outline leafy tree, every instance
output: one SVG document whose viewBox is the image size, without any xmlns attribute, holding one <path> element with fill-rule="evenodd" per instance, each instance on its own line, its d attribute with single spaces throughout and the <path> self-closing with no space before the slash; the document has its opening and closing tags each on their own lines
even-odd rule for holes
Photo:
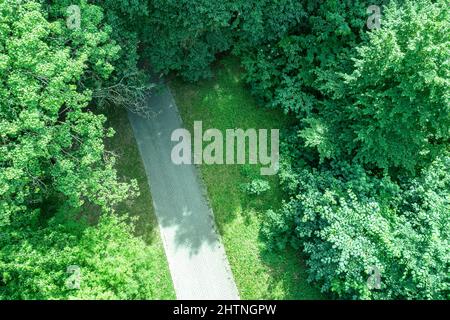
<svg viewBox="0 0 450 320">
<path fill-rule="evenodd" d="M 447 299 L 450 291 L 449 283 L 450 253 L 449 247 L 450 235 L 449 220 L 450 204 L 448 197 L 450 190 L 450 157 L 436 159 L 430 168 L 420 177 L 398 184 L 394 182 L 387 176 L 381 179 L 369 176 L 361 166 L 335 162 L 330 167 L 324 166 L 316 170 L 306 169 L 283 174 L 283 183 L 294 195 L 279 213 L 269 212 L 264 232 L 280 250 L 290 244 L 307 254 L 309 279 L 319 284 L 323 290 L 341 298 L 354 299 Z M 375 269 L 380 275 L 380 287 L 376 288 L 367 284 Z"/>
<path fill-rule="evenodd" d="M 307 23 L 300 24 L 296 31 L 292 29 L 278 41 L 269 43 L 261 48 L 247 50 L 243 57 L 243 63 L 247 71 L 247 79 L 256 97 L 267 106 L 284 110 L 298 118 L 300 135 L 305 144 L 316 149 L 323 159 L 354 159 L 373 167 L 389 168 L 404 168 L 411 171 L 428 164 L 445 149 L 449 139 L 449 73 L 448 60 L 450 55 L 448 30 L 449 26 L 449 10 L 445 1 L 393 1 L 382 14 L 382 29 L 368 32 L 366 25 L 369 2 L 329 0 L 321 2 L 305 2 L 308 18 Z"/>
<path fill-rule="evenodd" d="M 108 42 L 108 30 L 97 28 L 101 20 L 101 9 L 88 5 L 84 8 L 86 21 L 91 16 L 91 23 L 85 25 L 85 30 L 75 31 L 66 38 L 67 32 L 64 19 L 49 23 L 39 5 L 32 1 L 20 5 L 13 1 L 5 1 L 0 4 L 0 53 L 0 116 L 0 188 L 2 192 L 2 200 L 0 206 L 0 221 L 5 225 L 14 216 L 29 210 L 37 210 L 44 200 L 57 194 L 63 195 L 72 206 L 79 207 L 87 202 L 96 204 L 107 210 L 130 193 L 130 185 L 118 182 L 113 168 L 114 158 L 106 155 L 103 143 L 104 138 L 111 135 L 113 131 L 104 129 L 105 116 L 92 114 L 87 108 L 92 92 L 77 84 L 84 80 L 87 73 L 105 78 L 111 73 L 116 47 Z M 75 50 L 65 45 L 66 41 L 71 41 Z"/>
<path fill-rule="evenodd" d="M 28 1 L 2 0 L 0 4 L 0 218 L 0 299 L 46 298 L 150 298 L 159 296 L 149 283 L 152 253 L 123 221 L 113 214 L 115 205 L 135 192 L 135 184 L 119 183 L 114 168 L 114 157 L 105 151 L 103 139 L 114 133 L 104 127 L 105 117 L 91 112 L 95 105 L 118 104 L 137 112 L 143 104 L 148 83 L 137 62 L 149 63 L 156 72 L 178 72 L 186 79 L 193 81 L 213 76 L 210 67 L 220 53 L 231 52 L 241 58 L 249 85 L 259 103 L 272 108 L 279 108 L 297 120 L 285 137 L 284 158 L 280 178 L 290 199 L 279 212 L 270 212 L 264 232 L 276 247 L 295 246 L 307 254 L 311 282 L 318 282 L 324 290 L 342 298 L 387 299 L 406 298 L 449 299 L 449 170 L 448 145 L 450 136 L 449 35 L 450 11 L 446 0 L 387 0 L 377 3 L 384 6 L 381 29 L 368 32 L 366 24 L 369 1 L 328 0 L 228 1 L 147 0 L 93 1 Z M 84 275 L 80 290 L 72 291 L 65 286 L 67 265 L 79 265 Z M 73 4 L 80 6 L 82 19 L 79 30 L 66 28 L 67 7 Z M 79 217 L 88 204 L 103 213 L 97 225 L 88 223 Z M 381 288 L 375 290 L 366 284 L 372 270 L 381 272 Z M 245 187 L 251 192 L 257 193 L 268 188 L 260 180 Z M 47 204 L 57 198 L 55 209 Z"/>
<path fill-rule="evenodd" d="M 304 8 L 304 1 L 287 0 L 275 1 L 262 0 L 260 1 L 240 1 L 236 18 L 232 27 L 236 28 L 233 52 L 237 55 L 243 55 L 248 52 L 259 52 L 272 46 L 281 39 L 288 34 L 294 33 L 300 29 L 305 23 L 307 16 L 306 10 Z"/>
<path fill-rule="evenodd" d="M 112 57 L 106 77 L 100 76 L 95 72 L 95 67 L 104 65 L 95 61 L 88 65 L 89 69 L 81 79 L 83 85 L 93 91 L 92 98 L 99 109 L 112 106 L 123 107 L 131 111 L 145 115 L 149 113 L 146 103 L 148 92 L 153 86 L 146 72 L 138 68 L 140 56 L 138 52 L 140 43 L 140 31 L 143 20 L 148 14 L 147 1 L 143 0 L 137 1 L 92 1 L 95 5 L 87 5 L 86 0 L 60 0 L 56 1 L 47 1 L 48 20 L 53 21 L 72 18 L 68 9 L 72 6 L 80 7 L 81 26 L 79 30 L 66 29 L 65 37 L 75 39 L 70 43 L 74 50 L 78 50 L 78 45 L 90 40 L 91 34 L 85 30 L 95 31 L 96 26 L 90 26 L 94 23 L 109 33 L 107 37 L 110 47 L 103 46 L 97 48 L 95 53 L 90 56 L 94 58 L 107 54 Z M 94 10 L 90 8 L 95 8 L 95 17 Z"/>
<path fill-rule="evenodd" d="M 245 192 L 250 195 L 256 195 L 258 196 L 270 190 L 271 188 L 269 182 L 266 180 L 259 179 L 255 179 L 250 182 L 242 185 L 241 186 L 241 190 Z"/>
<path fill-rule="evenodd" d="M 139 49 L 142 39 L 142 31 L 145 20 L 148 16 L 149 12 L 149 1 L 145 0 L 94 0 L 92 2 L 103 9 L 105 16 L 104 20 L 111 28 L 111 38 L 121 47 L 119 60 L 115 64 L 115 72 L 114 76 L 119 79 L 124 76 L 129 77 L 139 72 L 138 67 L 138 63 L 140 58 Z M 68 5 L 74 1 L 68 0 L 64 4 Z M 132 78 L 130 81 L 137 80 Z"/>
<path fill-rule="evenodd" d="M 97 224 L 92 226 L 70 214 L 60 211 L 56 216 L 43 224 L 38 222 L 24 224 L 13 232 L 8 232 L 8 228 L 1 228 L 2 236 L 0 240 L 0 299 L 106 299 L 163 299 L 168 297 L 162 296 L 158 289 L 166 285 L 151 271 L 156 269 L 153 250 L 139 238 L 134 237 L 132 227 L 126 222 L 124 215 L 120 218 L 115 215 L 104 215 Z M 72 272 L 79 269 L 78 275 Z M 75 267 L 71 272 L 70 267 Z"/>
<path fill-rule="evenodd" d="M 21 2 L 8 0 L 0 2 L 0 189 L 2 195 L 0 203 L 0 299 L 136 299 L 165 298 L 157 292 L 158 280 L 151 270 L 157 269 L 152 265 L 154 253 L 142 240 L 133 236 L 133 228 L 124 222 L 126 217 L 119 218 L 113 214 L 116 204 L 135 193 L 136 184 L 119 182 L 114 167 L 115 158 L 105 150 L 104 139 L 114 133 L 104 127 L 105 116 L 92 113 L 91 93 L 106 84 L 113 71 L 120 48 L 111 41 L 111 29 L 103 23 L 102 8 L 80 2 L 82 17 L 81 29 L 67 30 L 65 18 L 56 18 L 58 12 L 63 13 L 64 6 L 51 7 L 48 14 L 39 3 L 33 1 Z M 66 269 L 72 265 L 79 266 L 82 273 L 80 290 L 74 290 L 66 285 L 69 275 Z M 100 217 L 98 223 L 84 221 L 82 212 L 96 210 Z"/>
<path fill-rule="evenodd" d="M 247 72 L 247 79 L 255 96 L 263 103 L 269 107 L 280 108 L 287 113 L 291 113 L 302 118 L 319 108 L 324 93 L 321 87 L 331 80 L 336 70 L 344 70 L 351 71 L 351 60 L 353 48 L 366 37 L 367 6 L 371 5 L 370 1 L 323 0 L 325 1 L 301 1 L 304 9 L 297 8 L 298 16 L 290 21 L 290 26 L 285 24 L 280 29 L 285 30 L 284 34 L 280 32 L 277 37 L 265 42 L 263 46 L 249 48 L 243 55 L 243 64 Z"/>
<path fill-rule="evenodd" d="M 156 72 L 168 72 L 174 70 L 180 71 L 181 75 L 190 80 L 195 80 L 210 77 L 211 73 L 209 66 L 215 59 L 215 54 L 229 49 L 231 44 L 231 31 L 227 24 L 232 18 L 233 7 L 237 6 L 230 1 L 216 2 L 218 1 L 201 0 L 194 2 L 187 0 L 175 0 L 171 1 L 161 0 L 152 0 L 150 4 L 149 11 L 150 13 L 143 26 L 142 40 L 146 45 L 145 55 L 149 60 Z"/>
<path fill-rule="evenodd" d="M 178 0 L 169 1 L 161 0 L 152 0 L 149 5 L 149 14 L 142 26 L 142 40 L 146 47 L 145 57 L 149 58 L 151 64 L 157 72 L 164 72 L 177 71 L 187 80 L 194 81 L 212 76 L 210 66 L 216 59 L 217 55 L 233 49 L 234 53 L 239 55 L 246 51 L 279 38 L 292 28 L 294 28 L 305 15 L 301 2 L 292 0 L 286 0 L 274 2 L 269 0 L 251 1 L 242 0 L 236 1 L 225 0 L 220 2 L 207 0 L 196 1 Z"/>
<path fill-rule="evenodd" d="M 366 33 L 363 1 L 348 9 L 345 1 L 323 1 L 310 17 L 308 32 L 285 36 L 277 45 L 246 56 L 244 62 L 253 91 L 268 106 L 281 108 L 298 119 L 298 124 L 287 137 L 283 154 L 288 158 L 280 173 L 284 188 L 291 199 L 280 212 L 269 212 L 264 232 L 277 248 L 292 244 L 307 254 L 310 280 L 320 284 L 323 291 L 334 293 L 337 297 L 362 299 L 449 299 L 449 218 L 448 185 L 449 99 L 449 9 L 445 1 L 418 1 L 392 2 L 384 11 L 381 29 Z M 372 270 L 381 272 L 381 289 L 375 290 L 366 284 Z M 379 169 L 407 169 L 408 174 L 403 170 L 385 170 L 383 175 Z M 317 150 L 321 163 L 311 150 Z"/>
</svg>

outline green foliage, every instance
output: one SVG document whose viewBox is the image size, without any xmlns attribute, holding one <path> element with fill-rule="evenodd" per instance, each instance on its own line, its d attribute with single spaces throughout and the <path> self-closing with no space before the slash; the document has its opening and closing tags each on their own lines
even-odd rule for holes
<svg viewBox="0 0 450 320">
<path fill-rule="evenodd" d="M 354 70 L 330 79 L 325 77 L 326 84 L 320 87 L 332 100 L 323 102 L 318 113 L 305 120 L 307 127 L 302 134 L 307 144 L 316 147 L 323 158 L 338 158 L 344 156 L 350 156 L 362 163 L 388 169 L 397 167 L 406 169 L 412 172 L 418 168 L 427 165 L 447 148 L 450 137 L 450 66 L 448 62 L 450 57 L 450 11 L 445 1 L 432 2 L 428 1 L 407 2 L 401 6 L 395 5 L 389 6 L 385 9 L 382 29 L 371 33 L 367 42 L 358 47 L 354 60 Z"/>
<path fill-rule="evenodd" d="M 158 2 L 150 12 L 151 28 L 155 30 L 149 47 L 152 63 L 159 72 L 179 71 L 185 79 L 194 80 L 210 76 L 209 66 L 218 53 L 229 50 L 240 57 L 246 72 L 246 80 L 258 102 L 270 108 L 279 108 L 297 121 L 286 137 L 282 153 L 293 160 L 284 164 L 280 174 L 285 191 L 291 198 L 283 211 L 269 211 L 270 222 L 263 228 L 277 247 L 302 247 L 309 257 L 311 279 L 320 282 L 324 291 L 334 292 L 338 297 L 365 298 L 442 298 L 446 296 L 448 265 L 448 235 L 442 227 L 449 227 L 445 214 L 448 210 L 448 185 L 442 177 L 422 191 L 418 187 L 439 163 L 446 163 L 445 153 L 449 140 L 449 6 L 444 0 L 396 1 L 381 1 L 376 4 L 383 7 L 381 29 L 369 31 L 367 27 L 369 1 L 323 0 L 286 1 L 239 1 L 216 3 L 198 2 L 194 9 L 182 1 Z M 368 274 L 373 266 L 382 270 L 384 285 L 380 291 L 370 291 L 367 285 Z M 421 198 L 423 193 L 434 194 L 435 206 Z M 207 36 L 217 32 L 221 34 L 221 41 Z M 336 164 L 342 160 L 353 165 Z M 414 178 L 422 170 L 429 172 Z M 424 254 L 428 259 L 418 261 Z M 335 167 L 328 166 L 331 159 Z"/>
<path fill-rule="evenodd" d="M 367 18 L 366 10 L 371 3 L 366 1 L 326 0 L 324 1 L 302 1 L 304 8 L 303 18 L 294 27 L 288 28 L 289 32 L 280 35 L 276 41 L 271 41 L 262 46 L 248 50 L 243 57 L 243 64 L 247 72 L 247 79 L 255 96 L 270 107 L 280 108 L 287 113 L 291 112 L 300 117 L 307 115 L 319 108 L 319 102 L 322 97 L 321 86 L 325 82 L 322 77 L 333 77 L 335 70 L 347 70 L 350 66 L 349 62 L 353 48 L 365 35 L 365 26 Z"/>
<path fill-rule="evenodd" d="M 285 36 L 277 43 L 247 54 L 243 61 L 252 90 L 262 103 L 298 117 L 298 124 L 288 136 L 283 148 L 284 154 L 293 160 L 283 163 L 280 175 L 285 190 L 291 198 L 281 211 L 268 211 L 268 221 L 263 230 L 275 248 L 281 249 L 289 245 L 302 249 L 308 257 L 310 280 L 319 283 L 324 292 L 331 292 L 340 298 L 373 299 L 446 299 L 449 291 L 449 198 L 448 157 L 443 156 L 448 149 L 449 135 L 449 11 L 445 1 L 406 1 L 400 4 L 393 3 L 384 9 L 381 29 L 367 33 L 365 27 L 367 2 L 359 1 L 354 5 L 344 1 L 324 1 L 312 9 L 307 28 L 302 32 Z M 366 283 L 373 267 L 381 272 L 382 286 L 380 290 L 372 290 Z M 394 181 L 388 176 L 380 177 L 378 169 L 408 169 L 409 177 L 395 175 L 401 180 Z M 322 163 L 317 170 L 310 167 L 318 166 L 318 159 L 307 148 L 317 150 Z M 348 159 L 356 164 L 339 163 L 340 159 Z M 424 167 L 424 173 L 413 178 Z M 330 167 L 328 159 L 336 159 Z"/>
<path fill-rule="evenodd" d="M 35 1 L 21 2 L 9 0 L 0 2 L 0 273 L 0 299 L 134 299 L 167 298 L 167 281 L 154 272 L 162 266 L 156 266 L 158 252 L 133 235 L 134 229 L 114 214 L 117 204 L 136 193 L 136 182 L 125 183 L 118 180 L 115 168 L 115 157 L 105 150 L 104 141 L 115 133 L 105 127 L 106 117 L 92 112 L 92 93 L 103 87 L 113 75 L 115 63 L 120 59 L 120 49 L 111 39 L 111 28 L 103 23 L 103 9 L 83 1 L 79 3 L 82 14 L 81 28 L 72 30 L 66 27 L 66 2 L 60 1 L 46 9 Z M 70 290 L 65 283 L 71 275 L 66 269 L 72 265 L 80 266 L 82 275 L 80 290 Z"/>
<path fill-rule="evenodd" d="M 149 58 L 151 64 L 157 72 L 168 72 L 172 70 L 178 70 L 186 79 L 195 80 L 210 77 L 211 73 L 209 66 L 215 59 L 215 54 L 229 49 L 231 44 L 231 31 L 227 23 L 232 19 L 236 5 L 231 1 L 220 1 L 200 0 L 194 2 L 187 0 L 155 0 L 150 2 L 150 14 L 143 27 L 142 38 L 147 47 L 145 56 Z"/>
<path fill-rule="evenodd" d="M 106 108 L 112 105 L 125 108 L 134 112 L 143 113 L 148 91 L 151 87 L 149 76 L 146 72 L 138 69 L 138 65 L 140 58 L 138 51 L 140 42 L 139 37 L 140 25 L 148 14 L 147 1 L 142 0 L 130 1 L 90 1 L 96 5 L 88 5 L 85 0 L 58 0 L 48 7 L 49 21 L 65 19 L 68 17 L 67 8 L 72 5 L 80 6 L 81 26 L 80 30 L 71 30 L 66 28 L 66 37 L 80 39 L 69 43 L 74 50 L 78 50 L 78 43 L 90 42 L 92 38 L 101 36 L 109 43 L 109 47 L 104 46 L 96 48 L 96 52 L 92 57 L 107 55 L 113 57 L 109 67 L 109 73 L 105 76 L 99 77 L 94 71 L 103 64 L 98 61 L 93 61 L 88 64 L 89 70 L 82 79 L 84 85 L 93 91 L 92 97 L 98 108 Z M 94 24 L 101 25 L 103 29 L 107 31 L 107 35 L 97 32 Z"/>
<path fill-rule="evenodd" d="M 251 51 L 251 52 L 260 51 L 278 41 L 287 34 L 293 32 L 301 26 L 306 18 L 306 12 L 303 1 L 287 0 L 275 1 L 265 0 L 259 1 L 238 1 L 239 6 L 237 10 L 236 19 L 231 27 L 235 28 L 235 32 L 233 52 L 237 55 L 242 55 L 246 52 Z"/>
<path fill-rule="evenodd" d="M 87 0 L 58 0 L 56 1 L 46 1 L 51 3 L 48 7 L 49 17 L 51 21 L 67 17 L 67 8 L 71 5 L 77 5 L 80 7 L 81 19 L 81 28 L 77 34 L 81 35 L 85 35 L 88 30 L 94 31 L 91 26 L 93 18 L 91 12 L 93 7 L 98 12 L 96 18 L 101 20 L 109 32 L 109 41 L 116 46 L 115 54 L 114 71 L 109 81 L 118 81 L 123 77 L 138 72 L 137 65 L 139 58 L 138 49 L 139 41 L 139 31 L 144 19 L 148 14 L 148 1 L 144 0 L 98 0 L 88 1 L 92 5 L 87 5 Z M 108 49 L 102 53 L 111 53 Z"/>
<path fill-rule="evenodd" d="M 449 297 L 449 159 L 447 154 L 450 137 L 450 12 L 447 0 L 383 0 L 376 4 L 383 7 L 381 29 L 369 31 L 366 26 L 370 1 L 326 0 L 195 1 L 179 0 L 31 1 L 1 0 L 0 5 L 0 218 L 0 299 L 29 298 L 147 298 L 160 296 L 148 280 L 154 278 L 151 252 L 124 222 L 113 214 L 117 204 L 136 192 L 136 183 L 120 183 L 115 170 L 115 158 L 105 150 L 104 140 L 114 133 L 105 128 L 105 117 L 91 112 L 95 105 L 119 104 L 137 112 L 145 103 L 145 92 L 149 86 L 145 75 L 136 68 L 139 61 L 162 73 L 177 72 L 184 78 L 192 81 L 212 77 L 211 66 L 220 54 L 230 52 L 241 58 L 248 84 L 259 104 L 281 110 L 295 121 L 285 136 L 282 147 L 283 161 L 280 176 L 286 195 L 290 198 L 281 209 L 269 211 L 263 231 L 275 247 L 284 248 L 289 245 L 306 253 L 311 281 L 320 283 L 322 290 L 343 298 L 385 299 L 408 298 L 444 299 Z M 233 126 L 237 112 L 225 105 L 232 101 L 218 85 L 203 103 L 217 94 L 220 125 Z M 246 179 L 245 192 L 258 195 L 269 190 L 270 184 L 254 176 L 251 169 L 243 168 L 242 173 Z M 84 276 L 80 291 L 69 291 L 65 285 L 67 265 L 80 265 Z M 66 28 L 67 6 L 80 5 L 82 22 L 79 31 Z M 73 214 L 89 206 L 103 213 L 98 225 L 87 224 Z M 375 268 L 381 272 L 382 288 L 375 291 L 367 286 L 368 274 Z M 241 80 L 234 75 L 227 78 L 226 87 L 232 88 Z M 230 209 L 227 214 L 235 209 L 227 197 L 222 204 Z M 259 219 L 251 233 L 255 236 L 260 225 Z M 55 209 L 47 204 L 56 198 Z M 243 94 L 240 89 L 235 94 L 239 100 Z M 212 177 L 217 181 L 217 167 Z"/>
<path fill-rule="evenodd" d="M 241 185 L 241 189 L 245 192 L 250 195 L 260 195 L 270 190 L 270 185 L 268 181 L 260 179 L 256 179 L 248 183 Z"/>
<path fill-rule="evenodd" d="M 3 192 L 0 210 L 0 220 L 5 224 L 15 215 L 38 208 L 41 202 L 56 193 L 64 195 L 72 206 L 79 207 L 88 201 L 106 210 L 124 198 L 131 190 L 129 185 L 118 182 L 113 168 L 114 158 L 105 155 L 103 139 L 113 133 L 104 128 L 105 116 L 95 115 L 87 109 L 91 92 L 78 87 L 77 83 L 85 78 L 87 69 L 100 77 L 106 77 L 111 73 L 112 67 L 109 61 L 116 50 L 107 43 L 108 35 L 106 30 L 94 29 L 90 32 L 78 32 L 68 35 L 63 21 L 47 22 L 37 2 L 28 2 L 20 6 L 8 0 L 0 5 L 1 20 L 0 46 L 2 57 L 0 80 L 0 139 L 0 188 Z M 100 23 L 101 12 L 90 6 L 85 9 L 92 13 L 91 29 Z M 65 45 L 67 35 L 79 50 L 72 50 Z"/>
<path fill-rule="evenodd" d="M 291 28 L 297 25 L 304 16 L 304 11 L 300 2 L 292 0 L 273 1 L 269 0 L 252 1 L 242 0 L 237 1 L 226 0 L 221 2 L 206 0 L 200 0 L 195 2 L 184 0 L 155 0 L 150 2 L 148 17 L 143 25 L 142 40 L 147 47 L 145 56 L 148 57 L 155 71 L 167 73 L 176 70 L 186 79 L 193 81 L 212 76 L 210 65 L 216 60 L 216 56 L 231 49 L 237 54 L 279 38 Z"/>
<path fill-rule="evenodd" d="M 61 212 L 42 226 L 35 223 L 22 228 L 20 232 L 9 232 L 3 227 L 0 242 L 0 299 L 159 299 L 164 298 L 154 289 L 163 286 L 151 271 L 157 269 L 152 252 L 140 238 L 136 238 L 130 225 L 124 222 L 125 217 L 119 218 L 113 214 L 102 217 L 97 226 L 90 226 L 80 221 L 76 221 L 76 217 Z M 72 274 L 68 270 L 68 266 L 76 266 L 80 269 L 79 288 L 70 286 Z"/>
<path fill-rule="evenodd" d="M 140 58 L 138 51 L 141 40 L 140 34 L 144 20 L 148 15 L 149 11 L 148 6 L 149 1 L 145 0 L 96 0 L 92 2 L 104 10 L 105 16 L 105 22 L 111 27 L 112 31 L 111 37 L 120 47 L 120 57 L 115 65 L 115 79 L 118 80 L 125 76 L 126 77 L 138 73 L 137 65 Z M 74 0 L 66 0 L 72 3 Z M 134 79 L 130 79 L 132 84 Z"/>
<path fill-rule="evenodd" d="M 365 164 L 387 169 L 402 168 L 413 171 L 430 163 L 436 156 L 444 151 L 449 140 L 450 115 L 449 64 L 450 51 L 449 24 L 449 11 L 447 1 L 406 1 L 400 5 L 393 2 L 383 12 L 382 29 L 366 33 L 367 9 L 369 3 L 365 1 L 354 2 L 330 0 L 305 6 L 310 9 L 307 26 L 300 32 L 285 35 L 281 40 L 253 51 L 249 50 L 243 59 L 248 81 L 256 97 L 264 104 L 294 115 L 299 119 L 301 138 L 308 147 L 316 148 L 322 159 L 353 159 Z"/>
<path fill-rule="evenodd" d="M 290 244 L 301 248 L 308 256 L 310 280 L 319 283 L 323 291 L 329 291 L 342 298 L 363 299 L 446 299 L 449 291 L 450 249 L 449 251 L 450 231 L 450 202 L 448 196 L 450 189 L 450 158 L 446 157 L 435 161 L 430 169 L 417 178 L 398 185 L 386 177 L 380 179 L 369 176 L 361 166 L 335 163 L 329 168 L 324 167 L 317 170 L 306 169 L 286 178 L 283 184 L 297 184 L 296 196 L 278 212 L 268 212 L 269 221 L 264 229 L 267 236 L 281 249 Z M 381 277 L 381 286 L 379 290 L 371 289 L 367 284 L 372 268 L 379 270 Z"/>
</svg>

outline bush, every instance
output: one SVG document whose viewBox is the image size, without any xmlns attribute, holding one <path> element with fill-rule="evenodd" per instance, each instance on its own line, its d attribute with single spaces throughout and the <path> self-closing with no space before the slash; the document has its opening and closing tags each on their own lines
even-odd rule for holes
<svg viewBox="0 0 450 320">
<path fill-rule="evenodd" d="M 60 212 L 43 227 L 37 223 L 28 223 L 18 231 L 0 227 L 1 234 L 0 241 L 0 300 L 45 299 L 162 299 L 154 289 L 161 285 L 152 271 L 158 268 L 153 265 L 156 258 L 151 248 L 145 244 L 143 240 L 134 236 L 132 227 L 125 222 L 126 217 L 119 218 L 115 215 L 103 216 L 97 226 L 90 226 L 82 221 L 76 221 L 75 216 Z M 80 269 L 79 283 L 68 270 L 71 265 Z"/>
<path fill-rule="evenodd" d="M 450 157 L 435 160 L 432 167 L 417 178 L 396 183 L 387 177 L 379 178 L 369 176 L 361 166 L 335 162 L 330 168 L 325 167 L 318 170 L 304 170 L 289 178 L 296 180 L 298 188 L 296 197 L 286 204 L 280 212 L 269 212 L 268 219 L 264 231 L 275 247 L 282 248 L 290 244 L 300 248 L 308 255 L 309 280 L 320 284 L 323 291 L 332 293 L 341 298 L 364 299 L 447 299 L 449 294 L 450 240 L 450 202 L 448 198 L 450 191 Z M 374 268 L 381 273 L 381 288 L 377 291 L 372 289 L 366 284 Z"/>
<path fill-rule="evenodd" d="M 249 183 L 245 184 L 241 186 L 241 189 L 248 194 L 253 195 L 260 195 L 270 190 L 271 188 L 269 182 L 265 180 L 257 179 Z"/>
</svg>

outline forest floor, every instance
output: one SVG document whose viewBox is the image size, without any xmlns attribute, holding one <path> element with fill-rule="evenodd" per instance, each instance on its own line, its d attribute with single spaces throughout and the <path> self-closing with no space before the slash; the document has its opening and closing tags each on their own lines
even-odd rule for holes
<svg viewBox="0 0 450 320">
<path fill-rule="evenodd" d="M 116 168 L 118 172 L 118 177 L 123 181 L 129 181 L 132 179 L 136 179 L 138 183 L 140 194 L 136 199 L 131 199 L 122 204 L 118 208 L 118 213 L 128 213 L 135 221 L 130 221 L 135 227 L 135 231 L 136 235 L 142 237 L 153 252 L 155 270 L 151 270 L 154 278 L 148 280 L 153 285 L 154 299 L 175 299 L 175 293 L 166 258 L 159 230 L 152 203 L 152 197 L 144 167 L 127 115 L 127 111 L 122 108 L 115 107 L 109 108 L 104 112 L 108 119 L 107 126 L 113 128 L 116 132 L 115 136 L 107 141 L 106 145 L 108 150 L 113 152 L 117 157 Z"/>
<path fill-rule="evenodd" d="M 259 176 L 259 166 L 239 165 L 201 165 L 200 169 L 208 194 L 218 228 L 242 299 L 324 299 L 319 290 L 308 284 L 305 262 L 298 252 L 290 248 L 280 252 L 270 251 L 260 232 L 265 218 L 265 212 L 270 209 L 276 209 L 280 207 L 284 196 L 276 176 L 266 178 L 271 186 L 271 190 L 261 196 L 251 196 L 242 192 L 240 186 Z M 170 82 L 170 87 L 175 99 L 185 126 L 192 132 L 194 121 L 203 121 L 203 130 L 214 128 L 221 130 L 240 128 L 244 129 L 281 129 L 290 121 L 282 113 L 257 107 L 242 78 L 238 61 L 226 57 L 216 68 L 216 75 L 214 79 L 193 84 L 188 84 L 176 78 Z"/>
</svg>

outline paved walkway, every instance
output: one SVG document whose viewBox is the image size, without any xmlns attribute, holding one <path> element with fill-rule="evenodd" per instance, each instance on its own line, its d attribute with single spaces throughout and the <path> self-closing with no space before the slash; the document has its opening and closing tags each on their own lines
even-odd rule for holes
<svg viewBox="0 0 450 320">
<path fill-rule="evenodd" d="M 149 179 L 154 205 L 169 266 L 177 297 L 181 300 L 240 299 L 225 252 L 215 228 L 213 216 L 208 206 L 201 183 L 197 175 L 196 167 L 192 165 L 175 166 L 171 160 L 171 151 L 176 142 L 171 142 L 171 135 L 174 129 L 183 128 L 173 97 L 168 89 L 164 84 L 161 90 L 149 99 L 149 105 L 155 114 L 148 119 L 135 114 L 129 113 L 129 117 Z"/>
</svg>

